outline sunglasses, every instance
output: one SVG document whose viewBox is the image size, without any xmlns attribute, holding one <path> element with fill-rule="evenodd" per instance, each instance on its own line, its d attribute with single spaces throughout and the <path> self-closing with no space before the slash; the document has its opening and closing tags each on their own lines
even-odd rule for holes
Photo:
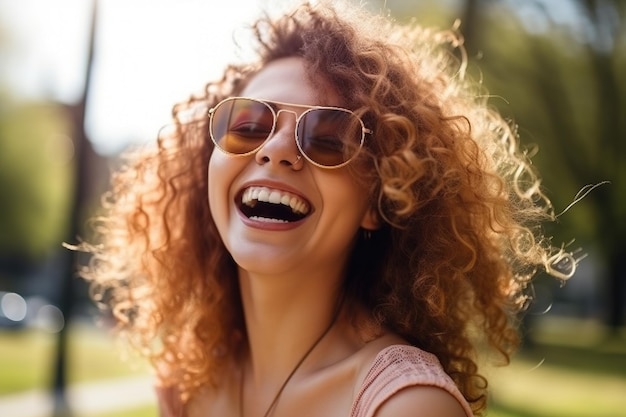
<svg viewBox="0 0 626 417">
<path fill-rule="evenodd" d="M 209 110 L 209 130 L 211 138 L 217 148 L 228 154 L 244 156 L 257 152 L 269 139 L 275 131 L 278 117 L 282 111 L 296 115 L 295 140 L 300 153 L 313 165 L 323 168 L 338 168 L 346 165 L 356 156 L 362 147 L 366 133 L 371 134 L 371 130 L 365 127 L 360 117 L 350 110 L 334 107 L 310 106 L 239 97 L 231 97 L 220 102 Z M 300 114 L 284 107 L 304 109 Z"/>
</svg>

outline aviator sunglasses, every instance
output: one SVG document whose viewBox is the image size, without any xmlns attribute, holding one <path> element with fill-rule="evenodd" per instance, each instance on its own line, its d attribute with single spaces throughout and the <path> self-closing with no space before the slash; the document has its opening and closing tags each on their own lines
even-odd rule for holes
<svg viewBox="0 0 626 417">
<path fill-rule="evenodd" d="M 323 168 L 339 168 L 349 163 L 359 152 L 363 144 L 366 132 L 371 135 L 371 131 L 365 127 L 360 117 L 350 110 L 336 107 L 310 106 L 240 97 L 231 97 L 220 102 L 209 110 L 209 130 L 211 138 L 217 148 L 228 154 L 244 156 L 257 152 L 274 133 L 278 118 L 282 111 L 296 115 L 295 140 L 300 153 L 313 165 Z M 283 107 L 305 109 L 301 114 Z"/>
</svg>

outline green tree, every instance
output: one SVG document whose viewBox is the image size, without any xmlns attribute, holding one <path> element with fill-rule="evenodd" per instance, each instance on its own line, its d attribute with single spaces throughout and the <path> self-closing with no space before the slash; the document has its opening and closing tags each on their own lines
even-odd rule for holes
<svg viewBox="0 0 626 417">
<path fill-rule="evenodd" d="M 610 183 L 596 189 L 560 219 L 561 230 L 568 230 L 581 241 L 582 246 L 601 255 L 608 270 L 605 282 L 607 306 L 605 321 L 615 329 L 624 325 L 626 267 L 623 262 L 626 257 L 626 204 L 626 160 L 626 119 L 623 106 L 626 99 L 626 85 L 621 80 L 626 71 L 626 3 L 618 0 L 570 0 L 568 9 L 575 13 L 568 20 L 561 20 L 540 1 L 525 2 L 525 13 L 532 13 L 534 17 L 524 21 L 513 7 L 520 7 L 518 2 L 479 1 L 482 13 L 474 13 L 475 21 L 465 23 L 474 25 L 481 30 L 472 30 L 475 36 L 467 48 L 482 52 L 484 59 L 481 66 L 485 82 L 491 93 L 504 97 L 508 102 L 501 100 L 495 102 L 505 113 L 509 113 L 521 127 L 522 138 L 534 140 L 538 145 L 539 152 L 534 160 L 544 174 L 545 182 L 557 210 L 567 207 L 578 190 L 589 184 Z"/>
<path fill-rule="evenodd" d="M 386 0 L 385 5 L 400 19 L 416 16 L 423 22 L 436 24 L 443 28 L 450 28 L 457 17 L 461 19 L 460 31 L 464 38 L 470 62 L 470 74 L 483 82 L 492 99 L 491 103 L 518 126 L 522 144 L 539 152 L 532 158 L 544 177 L 544 185 L 558 212 L 568 207 L 578 192 L 589 184 L 610 183 L 598 187 L 559 218 L 553 232 L 556 243 L 574 238 L 585 251 L 599 255 L 607 270 L 606 277 L 595 276 L 606 290 L 606 322 L 614 328 L 623 327 L 625 318 L 626 251 L 626 117 L 624 106 L 626 99 L 626 82 L 622 80 L 626 70 L 626 2 L 619 0 L 566 0 L 556 9 L 552 0 L 465 0 L 456 4 L 424 1 L 420 3 Z"/>
<path fill-rule="evenodd" d="M 73 172 L 71 161 L 73 154 L 73 148 L 71 138 L 71 127 L 61 107 L 52 104 L 30 103 L 17 103 L 5 98 L 0 107 L 0 203 L 0 255 L 36 260 L 41 259 L 53 248 L 58 248 L 67 228 L 67 212 L 69 205 L 71 179 Z"/>
</svg>

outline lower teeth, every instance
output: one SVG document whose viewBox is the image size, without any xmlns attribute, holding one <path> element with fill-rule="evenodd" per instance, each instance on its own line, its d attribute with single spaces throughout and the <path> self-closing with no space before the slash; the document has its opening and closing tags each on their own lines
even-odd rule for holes
<svg viewBox="0 0 626 417">
<path fill-rule="evenodd" d="M 250 219 L 253 220 L 262 222 L 273 223 L 288 223 L 288 221 L 280 219 L 268 218 L 255 216 L 251 216 Z"/>
</svg>

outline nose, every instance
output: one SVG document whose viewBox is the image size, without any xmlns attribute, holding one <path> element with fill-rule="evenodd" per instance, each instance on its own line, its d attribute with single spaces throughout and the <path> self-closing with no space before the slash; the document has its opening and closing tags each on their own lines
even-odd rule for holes
<svg viewBox="0 0 626 417">
<path fill-rule="evenodd" d="M 297 170 L 301 169 L 303 165 L 296 142 L 295 133 L 296 118 L 294 117 L 280 117 L 283 112 L 291 114 L 291 111 L 280 110 L 277 114 L 277 119 L 274 131 L 262 147 L 257 152 L 255 156 L 256 162 L 261 165 L 269 164 L 274 165 L 291 167 L 293 169 Z"/>
</svg>

